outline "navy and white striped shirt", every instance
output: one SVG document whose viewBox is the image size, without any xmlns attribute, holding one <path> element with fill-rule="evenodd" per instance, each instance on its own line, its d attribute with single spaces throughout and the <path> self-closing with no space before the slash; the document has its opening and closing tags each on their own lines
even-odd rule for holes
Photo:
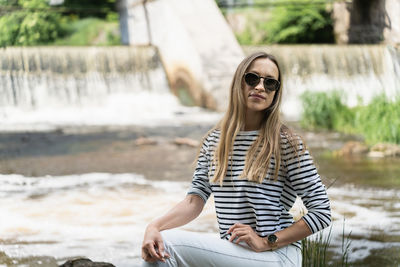
<svg viewBox="0 0 400 267">
<path fill-rule="evenodd" d="M 191 187 L 187 194 L 197 194 L 206 202 L 212 192 L 214 196 L 215 206 L 221 237 L 235 222 L 249 225 L 257 232 L 259 236 L 264 237 L 288 227 L 294 223 L 292 215 L 288 212 L 294 204 L 297 195 L 301 198 L 309 213 L 302 217 L 313 233 L 321 230 L 331 223 L 330 204 L 325 187 L 322 183 L 308 151 L 303 151 L 304 147 L 300 139 L 298 147 L 298 156 L 286 138 L 282 134 L 281 141 L 281 162 L 277 181 L 274 180 L 274 159 L 271 157 L 267 176 L 262 183 L 252 182 L 240 177 L 243 171 L 247 152 L 258 136 L 258 131 L 240 131 L 234 142 L 232 163 L 228 161 L 228 170 L 222 186 L 218 183 L 212 183 L 208 180 L 214 175 L 215 168 L 212 164 L 212 157 L 219 141 L 220 131 L 214 129 L 204 141 L 199 156 Z M 300 241 L 292 244 L 301 248 Z"/>
</svg>

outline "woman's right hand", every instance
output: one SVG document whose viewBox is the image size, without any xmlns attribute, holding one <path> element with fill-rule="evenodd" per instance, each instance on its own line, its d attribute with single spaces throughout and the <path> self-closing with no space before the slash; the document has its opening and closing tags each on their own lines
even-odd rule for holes
<svg viewBox="0 0 400 267">
<path fill-rule="evenodd" d="M 146 229 L 144 236 L 144 239 L 142 245 L 142 256 L 143 260 L 147 261 L 152 263 L 157 261 L 158 260 L 164 262 L 165 262 L 165 258 L 169 258 L 170 256 L 169 254 L 165 252 L 163 240 L 161 235 L 157 228 L 154 227 L 149 225 Z"/>
</svg>

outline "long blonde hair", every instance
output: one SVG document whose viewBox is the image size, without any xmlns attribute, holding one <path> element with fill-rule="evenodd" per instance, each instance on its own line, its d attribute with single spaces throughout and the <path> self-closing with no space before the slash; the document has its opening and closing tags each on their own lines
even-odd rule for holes
<svg viewBox="0 0 400 267">
<path fill-rule="evenodd" d="M 245 165 L 241 178 L 246 178 L 251 181 L 262 183 L 267 174 L 269 165 L 273 156 L 275 165 L 274 178 L 276 180 L 278 176 L 279 168 L 281 161 L 281 134 L 290 137 L 292 136 L 291 131 L 281 122 L 280 115 L 280 107 L 282 95 L 282 74 L 277 61 L 274 56 L 263 52 L 257 52 L 248 56 L 241 62 L 237 68 L 232 81 L 230 89 L 230 96 L 228 108 L 224 116 L 221 120 L 211 131 L 216 129 L 220 130 L 220 138 L 212 160 L 215 170 L 214 175 L 211 179 L 211 182 L 218 182 L 222 185 L 223 180 L 228 170 L 229 155 L 232 155 L 234 141 L 239 131 L 243 130 L 245 126 L 246 100 L 243 91 L 243 78 L 244 74 L 255 60 L 259 58 L 266 58 L 272 61 L 278 67 L 280 87 L 275 93 L 274 98 L 271 104 L 265 111 L 259 131 L 259 135 L 248 151 L 246 156 Z M 291 145 L 293 138 L 289 138 Z"/>
</svg>

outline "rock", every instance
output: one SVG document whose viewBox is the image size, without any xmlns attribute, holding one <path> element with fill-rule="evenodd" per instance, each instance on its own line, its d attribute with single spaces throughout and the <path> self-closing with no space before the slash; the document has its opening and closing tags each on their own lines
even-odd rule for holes
<svg viewBox="0 0 400 267">
<path fill-rule="evenodd" d="M 113 264 L 104 262 L 94 262 L 87 258 L 76 258 L 78 259 L 69 260 L 67 261 L 63 264 L 58 267 L 115 267 Z"/>
<path fill-rule="evenodd" d="M 178 145 L 185 145 L 193 147 L 198 147 L 199 145 L 199 141 L 193 139 L 187 138 L 175 138 L 174 143 Z"/>
<path fill-rule="evenodd" d="M 375 145 L 370 149 L 370 153 L 368 155 L 372 157 L 400 157 L 400 146 L 395 144 L 383 143 L 379 143 Z"/>
<path fill-rule="evenodd" d="M 371 151 L 368 153 L 368 157 L 377 158 L 381 158 L 385 157 L 385 154 L 383 152 L 377 151 Z"/>
<path fill-rule="evenodd" d="M 156 145 L 157 143 L 157 141 L 153 139 L 144 137 L 141 137 L 135 140 L 135 145 L 139 146 L 146 145 Z"/>
<path fill-rule="evenodd" d="M 345 144 L 339 151 L 336 151 L 335 155 L 340 156 L 347 155 L 364 154 L 368 153 L 368 146 L 363 143 L 356 141 L 350 141 L 346 143 Z"/>
</svg>

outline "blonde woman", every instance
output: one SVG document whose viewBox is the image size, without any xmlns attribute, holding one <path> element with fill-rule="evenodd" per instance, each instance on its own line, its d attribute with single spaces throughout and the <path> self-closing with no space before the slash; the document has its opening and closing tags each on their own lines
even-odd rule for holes
<svg viewBox="0 0 400 267">
<path fill-rule="evenodd" d="M 145 232 L 142 249 L 143 266 L 301 266 L 301 245 L 300 240 L 328 226 L 331 222 L 330 205 L 325 188 L 321 181 L 310 155 L 299 136 L 293 134 L 281 121 L 279 112 L 282 95 L 282 75 L 277 61 L 272 55 L 262 52 L 258 52 L 246 57 L 239 65 L 234 75 L 230 90 L 230 97 L 228 109 L 223 118 L 205 137 L 200 151 L 191 187 L 185 199 L 165 214 L 148 225 Z M 214 194 L 214 198 L 220 234 L 220 238 L 202 234 L 175 230 L 163 231 L 184 225 L 196 218 L 201 212 L 210 194 Z M 309 212 L 295 223 L 288 211 L 295 203 L 296 196 L 300 196 Z"/>
</svg>

